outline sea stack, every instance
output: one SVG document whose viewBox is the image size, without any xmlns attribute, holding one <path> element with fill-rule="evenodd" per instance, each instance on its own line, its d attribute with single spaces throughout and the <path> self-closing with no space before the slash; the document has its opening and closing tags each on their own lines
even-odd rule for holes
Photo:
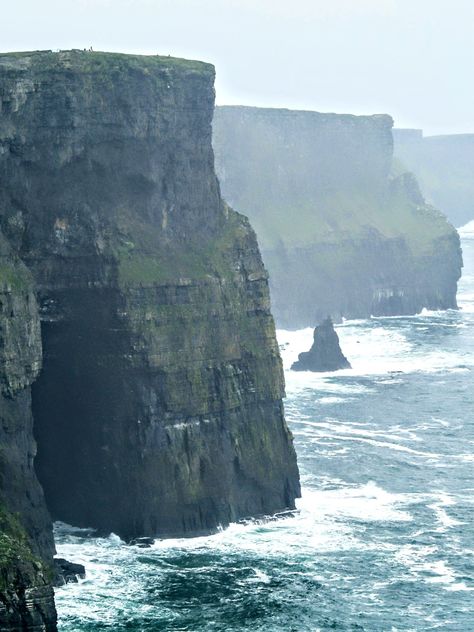
<svg viewBox="0 0 474 632">
<path fill-rule="evenodd" d="M 297 371 L 329 372 L 352 367 L 344 355 L 341 350 L 338 336 L 334 328 L 331 318 L 329 317 L 314 329 L 314 341 L 311 349 L 307 352 L 300 353 L 296 362 L 292 365 L 291 369 Z"/>
</svg>

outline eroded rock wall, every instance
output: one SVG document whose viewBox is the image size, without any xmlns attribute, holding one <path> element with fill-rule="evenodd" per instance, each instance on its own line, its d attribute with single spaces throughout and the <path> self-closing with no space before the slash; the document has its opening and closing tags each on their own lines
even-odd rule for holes
<svg viewBox="0 0 474 632">
<path fill-rule="evenodd" d="M 31 408 L 31 385 L 38 375 L 41 365 L 41 344 L 39 314 L 31 274 L 15 255 L 0 231 L 0 630 L 41 630 L 54 631 L 56 619 L 52 584 L 52 556 L 54 552 L 51 523 L 42 491 L 34 470 L 36 446 L 33 436 L 33 422 Z"/>
<path fill-rule="evenodd" d="M 223 204 L 214 172 L 211 138 L 214 69 L 210 65 L 167 58 L 76 52 L 0 55 L 2 111 L 0 133 L 0 214 L 4 230 L 33 275 L 39 298 L 44 353 L 43 370 L 33 389 L 33 407 L 38 445 L 37 469 L 53 518 L 117 533 L 123 537 L 207 533 L 236 519 L 292 508 L 299 489 L 296 458 L 282 409 L 283 378 L 269 302 L 267 278 L 249 221 Z"/>
<path fill-rule="evenodd" d="M 216 108 L 213 139 L 216 156 L 216 167 L 225 199 L 237 209 L 249 216 L 257 232 L 264 260 L 270 274 L 273 310 L 279 326 L 290 328 L 313 326 L 329 315 L 337 319 L 414 313 L 424 309 L 456 308 L 456 292 L 462 261 L 458 235 L 442 214 L 425 203 L 415 178 L 393 164 L 392 119 L 387 115 L 357 116 L 271 109 L 225 106 Z"/>
</svg>

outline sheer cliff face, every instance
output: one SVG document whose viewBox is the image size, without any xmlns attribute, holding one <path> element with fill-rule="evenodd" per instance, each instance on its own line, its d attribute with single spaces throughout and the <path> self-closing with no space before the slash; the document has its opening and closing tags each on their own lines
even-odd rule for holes
<svg viewBox="0 0 474 632">
<path fill-rule="evenodd" d="M 415 313 L 424 307 L 433 309 L 456 307 L 456 289 L 462 263 L 458 235 L 441 214 L 425 203 L 412 174 L 393 171 L 392 119 L 384 114 L 370 117 L 241 107 L 218 107 L 215 112 L 213 141 L 216 154 L 216 167 L 224 197 L 237 209 L 249 215 L 258 235 L 263 257 L 270 274 L 273 310 L 279 326 L 291 328 L 313 325 L 330 315 L 336 318 Z"/>
<path fill-rule="evenodd" d="M 37 480 L 33 466 L 36 447 L 33 437 L 33 423 L 31 411 L 31 384 L 37 376 L 41 366 L 41 344 L 39 316 L 30 273 L 12 252 L 0 231 L 0 629 L 5 630 L 55 630 L 56 617 L 53 598 L 53 590 L 50 584 L 50 563 L 54 548 L 50 519 L 45 505 L 43 493 Z M 19 515 L 21 522 L 14 518 L 15 513 Z"/>
<path fill-rule="evenodd" d="M 445 135 L 428 137 L 424 137 L 422 130 L 394 129 L 395 153 L 396 158 L 405 166 L 415 173 L 429 202 L 442 209 L 455 226 L 462 226 L 474 219 L 474 134 Z"/>
<path fill-rule="evenodd" d="M 245 218 L 229 209 L 221 200 L 213 166 L 211 127 L 214 71 L 210 65 L 167 58 L 72 52 L 0 55 L 2 110 L 0 121 L 0 212 L 4 231 L 36 280 L 44 350 L 42 374 L 33 386 L 33 408 L 38 449 L 36 466 L 53 518 L 122 535 L 169 535 L 205 533 L 244 516 L 265 514 L 292 507 L 300 490 L 295 455 L 282 410 L 283 378 L 269 302 L 267 280 L 253 232 Z"/>
</svg>

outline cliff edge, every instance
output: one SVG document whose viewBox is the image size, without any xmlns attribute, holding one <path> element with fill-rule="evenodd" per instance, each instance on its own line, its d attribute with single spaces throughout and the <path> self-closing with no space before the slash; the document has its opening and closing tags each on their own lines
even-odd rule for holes
<svg viewBox="0 0 474 632">
<path fill-rule="evenodd" d="M 417 313 L 424 308 L 435 309 L 455 308 L 457 287 L 462 261 L 458 234 L 441 213 L 425 203 L 415 179 L 411 174 L 394 168 L 393 158 L 392 119 L 388 115 L 358 116 L 234 106 L 216 107 L 213 139 L 216 156 L 216 167 L 225 199 L 237 209 L 249 216 L 255 228 L 270 277 L 273 309 L 278 326 L 289 328 L 312 326 L 330 314 L 334 319 Z"/>
<path fill-rule="evenodd" d="M 36 467 L 53 518 L 118 534 L 125 538 L 143 535 L 187 535 L 208 532 L 237 519 L 292 508 L 299 489 L 295 454 L 282 411 L 283 377 L 269 301 L 267 279 L 254 234 L 246 219 L 222 203 L 214 171 L 211 141 L 214 69 L 211 65 L 169 58 L 72 51 L 57 53 L 12 54 L 0 56 L 2 111 L 0 167 L 2 190 L 0 210 L 4 231 L 35 279 L 42 323 L 43 371 L 33 386 L 33 408 L 38 451 Z"/>
<path fill-rule="evenodd" d="M 254 232 L 246 218 L 230 209 L 221 199 L 215 172 L 210 130 L 214 103 L 214 67 L 203 63 L 156 56 L 149 57 L 79 51 L 47 52 L 0 54 L 0 219 L 6 264 L 1 301 L 2 326 L 14 336 L 0 351 L 2 396 L 1 420 L 13 448 L 2 464 L 1 497 L 9 511 L 17 513 L 30 536 L 32 552 L 49 561 L 54 548 L 45 499 L 52 518 L 124 537 L 208 534 L 234 520 L 291 509 L 300 491 L 296 457 L 282 407 L 284 380 L 269 299 L 268 283 Z M 14 263 L 26 284 L 8 271 Z M 45 494 L 36 481 L 33 461 Z"/>
</svg>

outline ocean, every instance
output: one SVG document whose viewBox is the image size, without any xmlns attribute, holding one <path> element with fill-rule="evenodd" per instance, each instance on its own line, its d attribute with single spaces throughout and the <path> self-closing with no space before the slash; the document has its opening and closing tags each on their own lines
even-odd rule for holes
<svg viewBox="0 0 474 632">
<path fill-rule="evenodd" d="M 87 566 L 87 579 L 55 590 L 61 632 L 124 631 L 309 631 L 401 632 L 435 630 L 471 632 L 474 622 L 474 221 L 461 230 L 465 268 L 458 292 L 459 311 L 425 312 L 415 316 L 346 321 L 337 327 L 342 349 L 354 368 L 331 374 L 295 373 L 288 369 L 299 353 L 312 345 L 312 330 L 278 331 L 287 381 L 286 415 L 294 436 L 302 482 L 302 493 L 297 512 L 269 520 L 235 524 L 213 536 L 159 541 L 147 550 L 125 545 L 118 537 L 98 538 L 91 532 L 60 524 L 55 526 L 58 555 Z"/>
</svg>

